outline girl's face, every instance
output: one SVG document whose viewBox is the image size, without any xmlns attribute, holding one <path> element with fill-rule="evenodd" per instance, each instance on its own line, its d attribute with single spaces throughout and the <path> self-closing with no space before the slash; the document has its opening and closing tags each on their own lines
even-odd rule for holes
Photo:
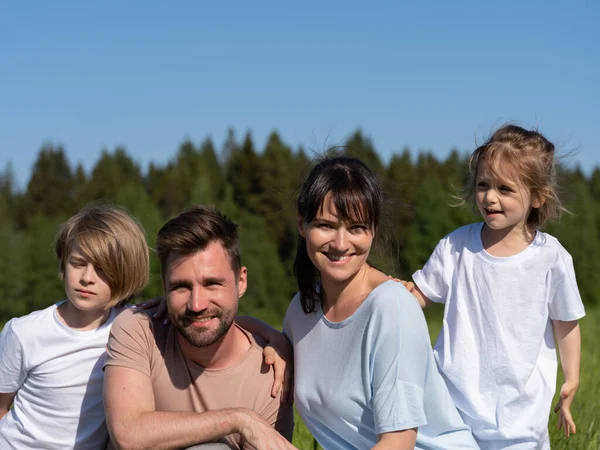
<svg viewBox="0 0 600 450">
<path fill-rule="evenodd" d="M 329 192 L 324 200 L 322 209 L 310 223 L 303 222 L 299 224 L 299 232 L 306 239 L 307 251 L 312 262 L 320 272 L 322 281 L 346 282 L 362 270 L 367 268 L 366 262 L 373 242 L 373 233 L 371 224 L 344 221 L 339 218 Z"/>
<path fill-rule="evenodd" d="M 531 193 L 515 175 L 508 172 L 502 172 L 494 174 L 486 161 L 481 161 L 477 170 L 475 199 L 478 209 L 490 230 L 505 230 L 509 228 L 515 228 L 527 234 L 526 225 L 527 219 L 532 206 L 532 200 Z"/>
</svg>

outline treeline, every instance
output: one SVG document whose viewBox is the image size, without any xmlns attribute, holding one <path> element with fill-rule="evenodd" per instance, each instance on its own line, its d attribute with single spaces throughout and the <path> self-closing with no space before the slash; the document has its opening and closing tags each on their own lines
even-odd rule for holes
<svg viewBox="0 0 600 450">
<path fill-rule="evenodd" d="M 258 152 L 249 133 L 239 142 L 231 130 L 221 149 L 217 150 L 209 138 L 197 145 L 189 141 L 182 143 L 175 157 L 165 165 L 152 164 L 145 170 L 121 148 L 103 152 L 91 171 L 87 173 L 80 164 L 72 167 L 62 147 L 49 144 L 42 146 L 25 190 L 17 190 L 10 164 L 0 174 L 0 322 L 44 307 L 65 297 L 63 286 L 57 277 L 57 266 L 52 249 L 53 238 L 60 224 L 82 206 L 91 201 L 111 201 L 124 206 L 142 222 L 152 248 L 157 231 L 166 220 L 193 203 L 215 204 L 241 225 L 242 258 L 249 271 L 249 289 L 240 304 L 240 312 L 257 316 L 278 325 L 295 290 L 292 268 L 297 236 L 294 204 L 298 185 L 318 154 L 300 148 L 295 150 L 285 144 L 277 133 L 272 132 L 263 150 Z M 388 201 L 386 218 L 373 263 L 389 273 L 405 278 L 422 266 L 441 237 L 461 225 L 479 220 L 469 206 L 456 207 L 454 197 L 464 182 L 467 155 L 454 151 L 442 162 L 429 153 L 413 154 L 407 149 L 383 163 L 370 140 L 357 130 L 343 145 L 328 152 L 359 157 L 377 173 L 386 188 Z M 588 178 L 578 169 L 561 169 L 560 176 L 565 203 L 571 212 L 558 223 L 549 225 L 546 230 L 558 238 L 573 256 L 580 290 L 587 305 L 595 304 L 599 299 L 600 287 L 597 278 L 600 271 L 600 169 L 596 168 Z M 162 293 L 157 259 L 153 257 L 151 282 L 142 296 L 153 297 Z"/>
</svg>

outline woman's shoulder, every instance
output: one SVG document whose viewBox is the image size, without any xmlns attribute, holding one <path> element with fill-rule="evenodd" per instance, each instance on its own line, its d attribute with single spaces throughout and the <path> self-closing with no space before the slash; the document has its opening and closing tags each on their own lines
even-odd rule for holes
<svg viewBox="0 0 600 450">
<path fill-rule="evenodd" d="M 391 279 L 387 279 L 375 288 L 370 295 L 373 310 L 377 311 L 383 314 L 388 314 L 395 310 L 402 310 L 404 314 L 411 312 L 422 314 L 421 308 L 417 300 L 406 288 L 403 284 Z"/>
</svg>

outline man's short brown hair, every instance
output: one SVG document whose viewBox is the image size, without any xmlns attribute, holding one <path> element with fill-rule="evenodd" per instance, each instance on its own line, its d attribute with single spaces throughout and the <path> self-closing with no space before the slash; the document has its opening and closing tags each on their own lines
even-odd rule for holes
<svg viewBox="0 0 600 450">
<path fill-rule="evenodd" d="M 93 264 L 95 268 L 103 271 L 111 290 L 111 300 L 107 307 L 120 306 L 128 302 L 131 297 L 144 289 L 149 279 L 149 251 L 144 231 L 140 223 L 121 207 L 107 204 L 91 204 L 84 207 L 61 226 L 55 241 L 55 251 L 59 264 L 59 278 L 64 279 L 66 266 L 73 244 L 77 244 L 86 260 Z"/>
<path fill-rule="evenodd" d="M 161 265 L 162 275 L 166 274 L 168 257 L 172 252 L 184 256 L 190 255 L 205 249 L 209 244 L 216 241 L 220 242 L 230 259 L 230 264 L 237 279 L 241 269 L 241 261 L 238 231 L 238 226 L 213 206 L 195 205 L 167 222 L 160 230 L 157 237 L 156 249 Z"/>
</svg>

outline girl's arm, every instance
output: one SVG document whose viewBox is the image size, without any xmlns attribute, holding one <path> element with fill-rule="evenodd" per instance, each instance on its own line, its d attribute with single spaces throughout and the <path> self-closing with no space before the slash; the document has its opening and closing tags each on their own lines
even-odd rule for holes
<svg viewBox="0 0 600 450">
<path fill-rule="evenodd" d="M 275 398 L 281 389 L 281 402 L 291 403 L 293 396 L 293 349 L 287 337 L 261 320 L 248 316 L 237 316 L 236 323 L 251 333 L 257 335 L 266 341 L 269 344 L 264 348 L 263 355 L 265 364 L 272 365 L 274 370 L 274 381 L 271 394 Z"/>
<path fill-rule="evenodd" d="M 577 320 L 571 321 L 566 321 L 552 320 L 555 335 L 558 345 L 561 362 L 565 380 L 560 391 L 560 398 L 554 410 L 558 415 L 558 429 L 563 428 L 566 436 L 576 432 L 576 426 L 571 414 L 570 408 L 579 386 L 580 356 L 581 345 L 580 330 Z"/>
<path fill-rule="evenodd" d="M 11 393 L 0 393 L 0 420 L 7 414 L 11 406 L 16 395 L 16 391 Z"/>
<path fill-rule="evenodd" d="M 425 308 L 430 305 L 435 303 L 428 298 L 427 298 L 414 282 L 401 280 L 400 281 L 406 288 L 418 301 L 421 307 L 421 308 Z"/>
</svg>

